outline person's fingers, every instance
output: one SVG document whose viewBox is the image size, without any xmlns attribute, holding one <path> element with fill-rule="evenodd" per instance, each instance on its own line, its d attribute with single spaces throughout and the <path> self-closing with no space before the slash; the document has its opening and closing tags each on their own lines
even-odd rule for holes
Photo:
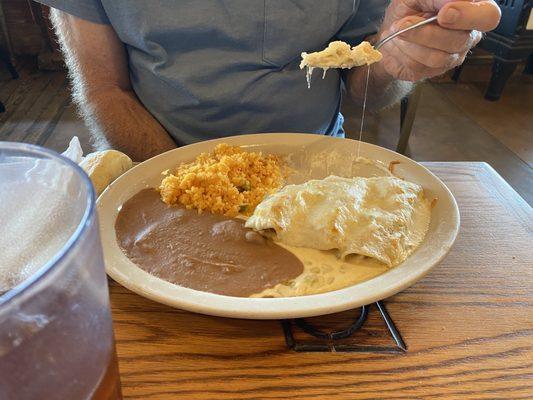
<svg viewBox="0 0 533 400">
<path fill-rule="evenodd" d="M 402 52 L 421 64 L 427 67 L 437 69 L 437 68 L 446 69 L 446 70 L 451 68 L 457 66 L 461 59 L 464 52 L 451 54 L 447 52 L 427 47 L 398 38 L 397 37 L 396 44 Z"/>
<path fill-rule="evenodd" d="M 417 61 L 403 51 L 392 41 L 385 45 L 387 49 L 388 56 L 383 59 L 384 66 L 388 73 L 397 79 L 414 82 L 442 74 L 445 70 L 441 68 L 431 68 Z"/>
<path fill-rule="evenodd" d="M 415 43 L 423 46 L 440 50 L 450 53 L 461 53 L 467 51 L 477 43 L 481 37 L 481 33 L 477 31 L 452 30 L 443 28 L 436 24 L 431 24 L 403 33 L 400 37 L 409 42 Z M 399 22 L 398 28 L 394 27 L 394 30 L 399 30 L 417 22 L 422 19 L 419 17 L 406 17 Z"/>
<path fill-rule="evenodd" d="M 432 13 L 433 15 L 442 9 L 449 4 L 461 2 L 470 3 L 491 2 L 495 4 L 495 0 L 398 0 L 392 2 L 392 6 L 396 8 L 400 11 L 409 11 L 403 16 L 411 15 L 417 13 Z"/>
<path fill-rule="evenodd" d="M 400 7 L 400 11 L 407 10 L 411 11 L 407 15 L 412 13 L 413 11 L 417 12 L 436 13 L 447 4 L 452 2 L 461 1 L 482 1 L 480 0 L 398 0 L 395 5 Z"/>
<path fill-rule="evenodd" d="M 499 8 L 493 0 L 393 0 L 386 14 L 380 35 L 381 39 L 390 34 L 438 13 L 438 24 L 431 24 L 405 33 L 384 45 L 382 51 L 384 55 L 382 62 L 387 72 L 398 79 L 416 81 L 439 75 L 463 62 L 470 48 L 476 45 L 482 37 L 481 31 L 487 31 L 495 28 L 499 22 L 500 14 Z"/>
<path fill-rule="evenodd" d="M 441 26 L 449 29 L 462 30 L 476 30 L 484 32 L 492 30 L 497 27 L 501 17 L 501 11 L 497 4 L 491 0 L 484 1 L 453 1 L 446 4 L 442 7 L 438 13 L 438 22 Z"/>
</svg>

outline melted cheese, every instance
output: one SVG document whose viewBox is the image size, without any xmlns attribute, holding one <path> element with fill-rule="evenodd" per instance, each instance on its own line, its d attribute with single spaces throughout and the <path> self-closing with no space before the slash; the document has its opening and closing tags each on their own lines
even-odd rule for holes
<svg viewBox="0 0 533 400">
<path fill-rule="evenodd" d="M 388 270 L 388 266 L 374 259 L 362 256 L 349 256 L 344 259 L 339 259 L 333 251 L 323 251 L 309 248 L 289 246 L 280 244 L 298 257 L 304 265 L 304 272 L 297 277 L 287 282 L 281 283 L 271 288 L 266 289 L 260 293 L 255 294 L 249 297 L 287 297 L 308 295 L 328 292 L 341 289 L 370 279 L 382 274 Z"/>
<path fill-rule="evenodd" d="M 288 185 L 259 204 L 254 213 L 247 222 L 246 226 L 262 232 L 274 231 L 276 240 L 288 246 L 309 247 L 319 250 L 336 250 L 341 260 L 351 254 L 358 254 L 372 258 L 391 267 L 400 263 L 420 245 L 429 227 L 430 215 L 430 202 L 426 199 L 420 186 L 395 177 L 345 178 L 330 176 L 322 180 L 312 180 L 300 185 Z"/>
</svg>

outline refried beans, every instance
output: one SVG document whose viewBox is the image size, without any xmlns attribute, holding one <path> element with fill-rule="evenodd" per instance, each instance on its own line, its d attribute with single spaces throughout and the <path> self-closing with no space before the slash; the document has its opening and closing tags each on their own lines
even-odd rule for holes
<svg viewBox="0 0 533 400">
<path fill-rule="evenodd" d="M 180 206 L 169 206 L 161 201 L 159 193 L 154 189 L 144 189 L 124 203 L 115 222 L 116 236 L 119 245 L 127 256 L 142 269 L 157 277 L 178 285 L 198 290 L 231 296 L 246 297 L 297 277 L 303 272 L 303 264 L 295 255 L 250 229 L 244 227 L 244 220 L 207 213 L 200 214 L 195 210 L 190 210 Z"/>
</svg>

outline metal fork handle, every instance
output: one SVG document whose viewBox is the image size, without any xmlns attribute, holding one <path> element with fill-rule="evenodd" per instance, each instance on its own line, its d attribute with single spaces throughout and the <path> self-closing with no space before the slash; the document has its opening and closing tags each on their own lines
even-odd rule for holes
<svg viewBox="0 0 533 400">
<path fill-rule="evenodd" d="M 414 24 L 398 31 L 386 37 L 375 44 L 374 47 L 377 50 L 381 47 L 386 43 L 394 38 L 399 35 L 412 29 L 414 29 L 425 25 L 437 20 L 438 16 L 434 16 L 427 19 Z"/>
</svg>

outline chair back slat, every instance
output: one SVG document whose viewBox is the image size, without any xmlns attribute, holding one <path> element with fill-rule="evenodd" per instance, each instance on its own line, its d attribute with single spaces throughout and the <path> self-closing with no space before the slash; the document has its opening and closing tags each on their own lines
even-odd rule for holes
<svg viewBox="0 0 533 400">
<path fill-rule="evenodd" d="M 509 37 L 518 34 L 524 30 L 531 10 L 532 4 L 532 0 L 497 0 L 502 13 L 502 17 L 500 23 L 494 32 Z"/>
</svg>

